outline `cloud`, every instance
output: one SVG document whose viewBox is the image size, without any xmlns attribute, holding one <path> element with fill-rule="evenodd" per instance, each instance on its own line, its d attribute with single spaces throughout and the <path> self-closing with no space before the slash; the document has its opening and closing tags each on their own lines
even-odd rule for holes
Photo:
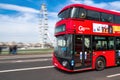
<svg viewBox="0 0 120 80">
<path fill-rule="evenodd" d="M 73 3 L 82 3 L 84 1 L 78 0 L 70 0 L 72 4 Z"/>
<path fill-rule="evenodd" d="M 26 12 L 35 13 L 39 13 L 39 10 L 38 10 L 31 8 L 23 6 L 20 6 L 12 4 L 6 4 L 0 3 L 0 9 L 13 10 L 21 12 Z"/>
<path fill-rule="evenodd" d="M 10 10 L 15 11 L 26 13 L 33 13 L 40 14 L 40 11 L 33 8 L 22 6 L 20 6 L 12 4 L 6 4 L 0 3 L 0 9 Z M 57 16 L 57 13 L 55 12 L 47 12 L 49 13 L 48 16 L 52 16 L 53 17 Z"/>
<path fill-rule="evenodd" d="M 1 27 L 0 32 L 0 36 L 1 40 L 0 41 L 11 42 L 9 41 L 14 41 L 18 42 L 22 41 L 27 42 L 38 42 L 39 40 L 39 27 L 38 23 L 39 19 L 38 21 L 37 17 L 34 17 L 37 15 L 31 14 L 32 15 L 25 13 L 27 14 L 22 14 L 18 16 L 14 17 L 16 16 L 12 17 L 7 15 L 0 15 L 1 19 L 0 20 Z"/>
<path fill-rule="evenodd" d="M 88 5 L 97 7 L 111 10 L 120 11 L 120 6 L 115 4 L 120 4 L 120 1 L 106 2 L 102 1 L 104 2 L 95 3 L 94 0 L 70 0 L 69 4 L 70 3 L 79 3 Z"/>
<path fill-rule="evenodd" d="M 120 11 L 120 6 L 117 4 L 120 4 L 120 1 L 113 1 L 115 2 L 111 2 L 109 3 L 111 7 L 111 9 L 118 10 Z"/>
<path fill-rule="evenodd" d="M 48 12 L 48 17 L 50 17 L 57 18 L 57 14 L 59 13 L 56 12 Z"/>
<path fill-rule="evenodd" d="M 35 11 L 30 11 L 28 10 L 25 12 L 21 10 L 23 8 L 24 10 L 24 7 L 21 7 L 21 9 L 17 9 L 17 10 L 15 9 L 17 11 L 19 11 L 19 13 L 15 14 L 11 16 L 11 15 L 0 14 L 0 25 L 1 23 L 0 28 L 1 26 L 0 33 L 0 39 L 1 39 L 0 41 L 7 42 L 13 41 L 20 42 L 39 42 L 40 38 L 39 28 L 40 24 L 39 26 L 40 21 L 39 14 L 38 12 L 37 15 Z M 49 20 L 48 18 L 49 30 L 50 36 L 53 37 L 54 33 L 54 25 L 56 21 L 56 17 L 57 13 L 55 12 L 47 12 L 49 13 L 48 16 L 49 17 L 51 18 Z M 26 7 L 26 9 L 30 9 L 28 8 Z M 7 8 L 9 10 L 11 9 L 9 8 L 9 9 Z M 12 9 L 10 10 L 15 10 L 13 9 Z"/>
<path fill-rule="evenodd" d="M 13 15 L 10 15 L 0 14 L 0 19 L 1 17 L 0 21 L 1 27 L 0 32 L 0 36 L 1 40 L 0 41 L 4 41 L 8 42 L 13 41 L 17 41 L 17 42 L 21 41 L 28 42 L 26 41 L 31 42 L 39 42 L 40 38 L 39 28 L 40 24 L 39 26 L 40 21 L 39 23 L 40 19 L 39 17 L 40 13 L 39 15 L 39 10 L 35 10 L 37 9 L 27 7 L 21 6 L 10 4 L 1 4 L 0 2 L 0 9 L 10 10 L 15 11 L 16 11 L 20 12 Z M 49 32 L 52 37 L 53 37 L 54 33 L 54 25 L 56 21 L 55 21 L 57 18 L 57 13 L 55 12 L 48 12 L 48 18 L 51 18 L 49 19 L 48 20 L 49 28 Z"/>
</svg>

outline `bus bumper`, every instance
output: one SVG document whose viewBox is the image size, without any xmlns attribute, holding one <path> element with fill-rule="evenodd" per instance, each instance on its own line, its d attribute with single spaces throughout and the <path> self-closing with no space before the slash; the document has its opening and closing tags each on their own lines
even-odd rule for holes
<svg viewBox="0 0 120 80">
<path fill-rule="evenodd" d="M 72 70 L 70 70 L 62 66 L 57 59 L 53 53 L 52 61 L 53 65 L 57 68 L 64 71 L 71 72 L 75 72 Z"/>
</svg>

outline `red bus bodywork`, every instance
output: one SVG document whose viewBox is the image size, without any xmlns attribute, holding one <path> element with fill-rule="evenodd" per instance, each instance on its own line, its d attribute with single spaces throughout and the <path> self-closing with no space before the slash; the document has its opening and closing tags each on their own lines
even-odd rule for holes
<svg viewBox="0 0 120 80">
<path fill-rule="evenodd" d="M 107 36 L 120 36 L 120 30 L 116 30 L 116 27 L 120 27 L 120 24 L 111 23 L 98 21 L 83 19 L 76 19 L 72 18 L 69 18 L 61 20 L 56 23 L 56 27 L 61 25 L 64 24 L 66 29 L 65 31 L 61 32 L 55 33 L 55 37 L 56 36 L 67 34 L 77 34 L 92 35 Z M 53 52 L 53 65 L 60 69 L 61 69 L 65 71 L 71 72 L 80 71 L 86 70 L 95 69 L 95 63 L 98 57 L 102 56 L 102 58 L 103 56 L 106 62 L 106 67 L 114 66 L 118 65 L 116 63 L 116 54 L 115 50 L 107 50 L 109 51 L 105 50 L 107 51 L 93 51 L 92 54 L 92 66 L 88 68 L 86 68 L 75 70 L 70 70 L 61 65 L 54 54 Z M 110 14 L 114 14 L 120 16 L 120 13 L 107 10 L 98 8 L 85 5 L 81 4 L 73 4 L 68 6 L 67 6 L 63 8 L 60 12 L 60 13 L 65 10 L 72 7 L 81 7 L 86 9 L 95 11 L 102 12 Z M 112 26 L 113 30 L 113 34 L 109 33 L 108 30 L 105 30 L 101 32 L 93 31 L 97 28 L 95 27 L 102 26 L 110 26 L 108 25 Z"/>
</svg>

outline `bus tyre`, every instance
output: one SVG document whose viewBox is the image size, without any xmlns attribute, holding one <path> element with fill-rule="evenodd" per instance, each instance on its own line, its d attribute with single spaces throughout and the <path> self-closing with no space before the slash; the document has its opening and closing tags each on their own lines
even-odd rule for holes
<svg viewBox="0 0 120 80">
<path fill-rule="evenodd" d="M 105 59 L 102 57 L 98 57 L 96 61 L 95 67 L 97 71 L 99 71 L 104 70 L 106 63 L 105 64 Z"/>
</svg>

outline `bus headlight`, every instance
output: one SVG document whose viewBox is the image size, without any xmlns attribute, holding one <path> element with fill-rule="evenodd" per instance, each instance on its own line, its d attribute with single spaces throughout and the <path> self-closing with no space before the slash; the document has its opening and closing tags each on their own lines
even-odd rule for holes
<svg viewBox="0 0 120 80">
<path fill-rule="evenodd" d="M 74 66 L 74 60 L 71 60 L 71 66 Z"/>
<path fill-rule="evenodd" d="M 68 63 L 67 61 L 63 61 L 62 64 L 65 68 L 66 67 Z"/>
</svg>

